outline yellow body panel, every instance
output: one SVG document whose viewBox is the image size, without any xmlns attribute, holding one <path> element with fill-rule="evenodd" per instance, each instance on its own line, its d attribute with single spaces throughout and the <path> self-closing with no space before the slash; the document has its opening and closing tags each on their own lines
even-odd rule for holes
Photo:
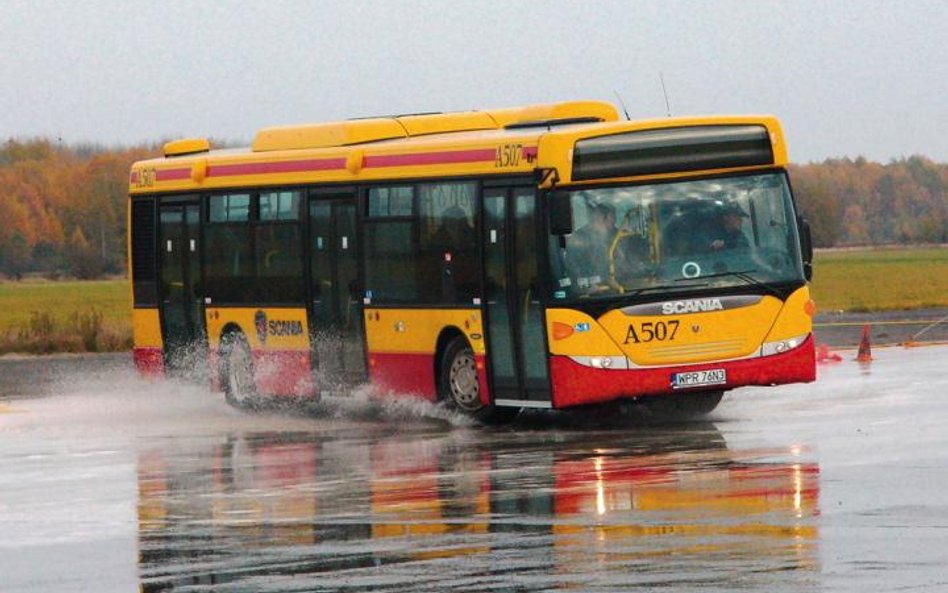
<svg viewBox="0 0 948 593">
<path fill-rule="evenodd" d="M 265 307 L 243 308 L 220 308 L 208 307 L 205 312 L 209 345 L 213 349 L 218 348 L 224 328 L 229 325 L 236 325 L 245 335 L 251 349 L 274 350 L 309 350 L 306 309 L 302 308 L 281 308 Z M 264 315 L 265 336 L 258 332 L 257 321 L 260 312 Z"/>
<path fill-rule="evenodd" d="M 205 138 L 186 138 L 165 143 L 163 147 L 163 152 L 165 156 L 172 156 L 188 154 L 200 152 L 206 152 L 210 150 L 210 142 Z"/>
<path fill-rule="evenodd" d="M 437 116 L 427 115 L 397 117 L 398 120 L 410 136 L 417 136 L 441 133 L 493 129 L 499 127 L 487 112 L 462 112 L 458 113 L 441 114 Z"/>
<path fill-rule="evenodd" d="M 132 313 L 133 345 L 137 348 L 161 348 L 163 344 L 158 308 L 133 308 Z"/>
<path fill-rule="evenodd" d="M 445 328 L 454 327 L 461 331 L 467 338 L 476 354 L 485 354 L 481 311 L 473 309 L 384 309 L 368 308 L 364 311 L 367 345 L 370 352 L 431 354 L 435 352 L 438 337 Z"/>
<path fill-rule="evenodd" d="M 599 321 L 633 363 L 644 366 L 696 363 L 713 360 L 723 360 L 749 356 L 758 350 L 782 305 L 781 300 L 766 295 L 757 305 L 722 311 L 648 316 L 629 316 L 618 310 L 614 310 L 602 316 Z M 668 328 L 668 339 L 646 341 L 642 329 L 647 322 L 656 325 L 663 322 Z M 636 342 L 629 338 L 630 324 L 634 324 L 640 341 Z M 673 321 L 679 321 L 676 330 L 672 332 L 669 324 Z"/>
<path fill-rule="evenodd" d="M 743 358 L 757 354 L 764 342 L 807 336 L 811 330 L 811 318 L 805 311 L 810 291 L 805 287 L 794 292 L 785 303 L 772 296 L 764 296 L 755 304 L 725 310 L 649 315 L 629 315 L 619 309 L 608 311 L 597 319 L 575 310 L 563 308 L 549 309 L 547 313 L 547 333 L 552 355 L 624 357 L 637 366 L 661 366 Z"/>
<path fill-rule="evenodd" d="M 623 356 L 624 354 L 618 343 L 614 340 L 599 322 L 589 315 L 573 309 L 547 309 L 546 315 L 547 321 L 547 338 L 551 354 L 556 355 L 585 356 Z M 558 337 L 557 323 L 575 329 L 585 323 L 589 328 L 585 331 L 578 331 L 574 329 L 568 337 Z"/>
<path fill-rule="evenodd" d="M 234 187 L 343 182 L 347 183 L 471 175 L 532 174 L 536 168 L 556 168 L 558 184 L 571 183 L 572 152 L 577 140 L 643 130 L 685 126 L 746 124 L 764 125 L 769 132 L 776 167 L 786 166 L 787 156 L 780 124 L 773 116 L 706 116 L 633 121 L 620 121 L 613 105 L 589 100 L 474 112 L 425 115 L 325 123 L 270 128 L 260 131 L 251 149 L 222 150 L 135 162 L 130 175 L 131 195 L 161 191 L 191 191 Z M 505 125 L 562 118 L 596 118 L 601 122 L 555 127 L 538 126 L 505 130 Z M 640 177 L 636 180 L 665 179 L 695 175 L 691 172 Z M 747 167 L 718 172 L 748 170 L 760 167 Z M 185 144 L 183 148 L 195 148 L 197 144 Z"/>
<path fill-rule="evenodd" d="M 812 317 L 815 307 L 812 303 L 809 288 L 804 286 L 793 293 L 786 301 L 765 341 L 770 342 L 789 339 L 807 335 L 812 331 Z"/>
<path fill-rule="evenodd" d="M 406 130 L 395 119 L 383 118 L 370 119 L 265 128 L 257 134 L 251 146 L 252 150 L 256 152 L 313 148 L 334 147 L 406 137 Z"/>
</svg>

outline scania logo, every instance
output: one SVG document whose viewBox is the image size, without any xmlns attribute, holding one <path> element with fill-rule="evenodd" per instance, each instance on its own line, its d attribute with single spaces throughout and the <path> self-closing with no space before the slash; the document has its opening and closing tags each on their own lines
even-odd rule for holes
<svg viewBox="0 0 948 593">
<path fill-rule="evenodd" d="M 666 302 L 662 304 L 662 314 L 667 315 L 714 311 L 723 310 L 724 308 L 720 298 L 709 298 L 705 299 L 700 299 Z"/>
</svg>

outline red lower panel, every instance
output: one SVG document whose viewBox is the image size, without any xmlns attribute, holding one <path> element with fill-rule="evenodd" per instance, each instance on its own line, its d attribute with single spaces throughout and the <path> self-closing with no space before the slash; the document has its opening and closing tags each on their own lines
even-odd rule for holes
<svg viewBox="0 0 948 593">
<path fill-rule="evenodd" d="M 139 373 L 144 376 L 151 377 L 164 376 L 164 371 L 163 352 L 161 348 L 153 347 L 137 347 L 133 349 L 133 357 L 134 363 Z"/>
<path fill-rule="evenodd" d="M 308 351 L 258 351 L 253 351 L 254 375 L 258 391 L 264 394 L 273 395 L 307 397 L 315 396 L 316 391 L 312 376 L 310 356 Z"/>
<path fill-rule="evenodd" d="M 369 379 L 372 384 L 384 390 L 400 394 L 420 396 L 431 401 L 437 401 L 434 370 L 434 355 L 422 353 L 386 353 L 370 352 L 369 357 Z"/>
<path fill-rule="evenodd" d="M 608 401 L 616 399 L 646 395 L 657 395 L 689 390 L 673 390 L 671 386 L 671 373 L 726 368 L 728 383 L 722 388 L 727 389 L 751 385 L 767 385 L 815 381 L 815 351 L 813 339 L 811 335 L 804 344 L 789 352 L 772 356 L 728 362 L 647 369 L 621 370 L 606 370 L 583 366 L 564 356 L 551 356 L 550 367 L 554 408 L 560 408 Z"/>
<path fill-rule="evenodd" d="M 379 353 L 369 353 L 369 377 L 372 384 L 395 394 L 419 396 L 432 402 L 437 401 L 434 354 Z M 486 405 L 490 403 L 490 395 L 487 378 L 485 355 L 475 355 L 475 363 L 478 374 L 481 401 Z"/>
</svg>

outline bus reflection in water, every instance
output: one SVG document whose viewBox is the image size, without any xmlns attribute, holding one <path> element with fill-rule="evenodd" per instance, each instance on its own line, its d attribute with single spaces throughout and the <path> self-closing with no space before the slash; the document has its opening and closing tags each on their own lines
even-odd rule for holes
<svg viewBox="0 0 948 593">
<path fill-rule="evenodd" d="M 294 439 L 263 434 L 211 444 L 199 452 L 152 451 L 141 456 L 139 466 L 140 575 L 143 592 L 174 591 L 201 585 L 229 584 L 242 590 L 266 585 L 268 592 L 306 588 L 364 590 L 401 584 L 414 590 L 438 590 L 450 583 L 463 589 L 466 583 L 516 584 L 520 591 L 599 584 L 606 588 L 665 582 L 709 583 L 731 586 L 766 583 L 767 574 L 779 573 L 784 584 L 794 570 L 804 584 L 818 569 L 819 466 L 796 460 L 794 451 L 731 452 L 714 426 L 705 426 L 684 446 L 660 435 L 639 445 L 605 434 L 599 447 L 593 435 L 572 435 L 556 450 L 525 448 L 519 436 L 489 448 L 443 435 L 421 440 L 394 436 L 360 444 L 321 441 L 307 434 Z M 782 458 L 790 462 L 753 461 Z"/>
</svg>

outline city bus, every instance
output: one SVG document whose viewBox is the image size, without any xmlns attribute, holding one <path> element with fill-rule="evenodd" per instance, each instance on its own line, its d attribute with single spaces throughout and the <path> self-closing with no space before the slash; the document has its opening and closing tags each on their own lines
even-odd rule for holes
<svg viewBox="0 0 948 593">
<path fill-rule="evenodd" d="M 416 397 L 448 405 L 482 420 L 506 418 L 524 408 L 567 409 L 591 404 L 632 403 L 657 414 L 703 415 L 715 409 L 725 391 L 748 385 L 775 385 L 816 379 L 810 290 L 812 250 L 807 223 L 797 213 L 787 173 L 787 150 L 780 124 L 773 116 L 713 116 L 626 120 L 608 102 L 575 101 L 482 111 L 401 115 L 261 129 L 246 149 L 212 149 L 207 138 L 168 141 L 161 157 L 134 163 L 130 172 L 129 251 L 133 296 L 134 363 L 143 374 L 158 375 L 202 367 L 231 404 L 244 408 L 281 398 L 308 399 L 365 382 L 381 396 Z"/>
</svg>

